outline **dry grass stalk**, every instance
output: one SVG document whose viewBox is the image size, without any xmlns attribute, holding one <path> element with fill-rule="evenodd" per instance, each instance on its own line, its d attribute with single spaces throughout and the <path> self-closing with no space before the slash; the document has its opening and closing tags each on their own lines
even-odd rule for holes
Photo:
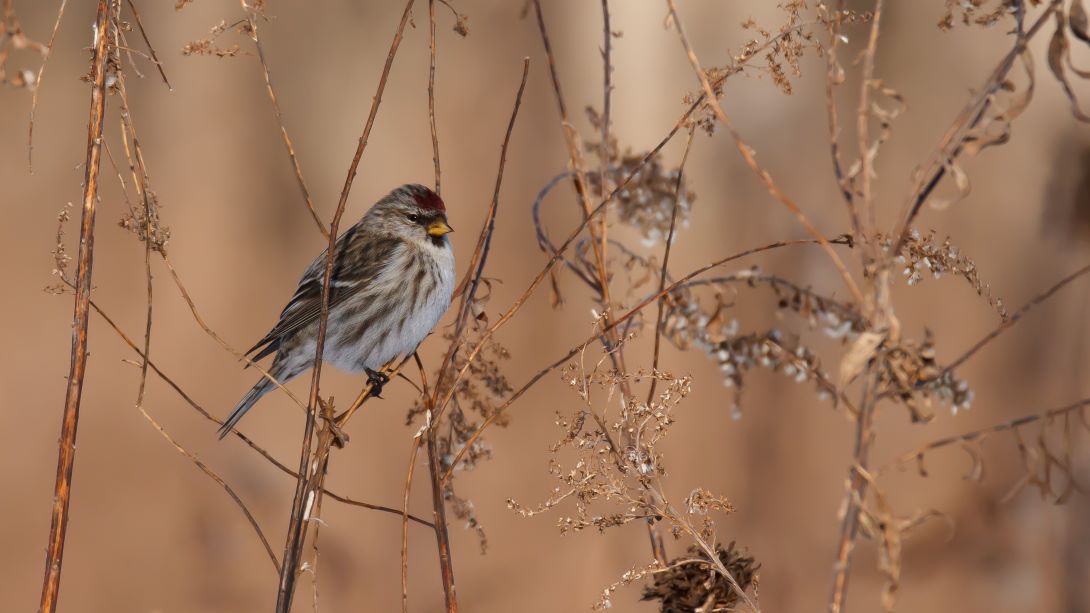
<svg viewBox="0 0 1090 613">
<path fill-rule="evenodd" d="M 60 587 L 61 568 L 69 513 L 76 435 L 87 357 L 87 336 L 88 332 L 96 207 L 101 159 L 103 124 L 106 101 L 106 78 L 109 48 L 109 5 L 107 0 L 99 0 L 95 25 L 91 69 L 92 84 L 80 236 L 75 287 L 72 346 L 67 388 L 59 446 L 57 472 L 43 586 L 39 610 L 44 613 L 52 613 L 56 610 Z M 5 17 L 10 11 L 10 1 L 5 8 Z"/>
</svg>

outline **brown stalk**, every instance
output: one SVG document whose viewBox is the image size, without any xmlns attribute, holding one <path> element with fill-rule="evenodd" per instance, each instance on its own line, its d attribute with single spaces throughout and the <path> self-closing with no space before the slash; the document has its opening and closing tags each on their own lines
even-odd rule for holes
<svg viewBox="0 0 1090 613">
<path fill-rule="evenodd" d="M 291 162 L 296 180 L 304 199 L 305 204 L 313 220 L 324 237 L 329 239 L 330 232 L 322 221 L 317 211 L 302 173 L 301 167 L 296 155 L 292 141 L 286 129 L 281 110 L 272 82 L 263 47 L 259 38 L 255 10 L 246 0 L 240 0 L 243 10 L 246 14 L 246 18 L 251 36 L 256 48 L 261 66 L 267 92 L 280 129 L 281 136 Z"/>
<path fill-rule="evenodd" d="M 612 33 L 610 25 L 610 14 L 608 0 L 601 0 L 603 19 L 603 45 L 602 49 L 603 67 L 603 108 L 601 118 L 600 134 L 601 142 L 599 148 L 600 164 L 599 173 L 602 193 L 606 193 L 608 189 L 609 146 L 612 92 Z M 601 235 L 601 249 L 604 256 L 608 245 L 608 225 L 603 218 L 600 225 Z"/>
<path fill-rule="evenodd" d="M 490 249 L 499 203 L 499 197 L 510 140 L 521 103 L 528 77 L 529 58 L 525 57 L 520 84 L 501 148 L 498 172 L 491 202 L 462 286 L 467 289 L 461 293 L 454 336 L 441 365 L 431 400 L 432 405 L 439 407 L 435 420 L 437 424 L 448 403 L 436 404 L 448 368 L 461 344 L 471 306 L 477 292 Z"/>
<path fill-rule="evenodd" d="M 826 239 L 809 220 L 794 201 L 785 194 L 774 181 L 771 176 L 757 161 L 751 148 L 744 142 L 723 110 L 705 73 L 687 37 L 677 12 L 674 0 L 666 0 L 674 25 L 694 71 L 704 89 L 705 99 L 711 106 L 717 118 L 725 126 L 732 137 L 738 150 L 747 164 L 773 197 L 780 201 L 796 218 L 800 224 L 814 239 L 819 241 L 843 279 L 847 288 L 858 303 L 863 304 L 863 295 L 841 259 Z"/>
<path fill-rule="evenodd" d="M 171 378 L 152 361 L 148 358 L 147 363 L 149 368 L 181 397 L 183 401 L 200 414 L 206 419 L 218 425 L 222 425 L 221 421 L 215 417 L 200 405 Z M 297 479 L 298 474 L 279 461 L 266 450 L 255 443 L 244 434 L 236 429 L 231 432 L 250 448 L 259 454 L 280 471 Z M 360 501 L 340 495 L 328 489 L 323 489 L 323 493 L 336 501 L 350 505 L 400 516 L 402 512 L 393 508 Z M 146 357 L 138 345 L 92 300 L 89 305 L 142 360 Z M 432 523 L 413 515 L 409 515 L 409 519 L 421 525 L 431 528 Z"/>
<path fill-rule="evenodd" d="M 304 507 L 308 494 L 315 495 L 313 487 L 315 483 L 320 491 L 323 472 L 308 477 L 308 472 L 313 460 L 311 451 L 319 404 L 319 386 L 328 318 L 331 280 L 334 262 L 337 232 L 358 167 L 370 135 L 395 56 L 409 18 L 414 0 L 408 0 L 392 42 L 377 88 L 365 126 L 361 135 L 330 227 L 326 263 L 322 288 L 322 302 L 317 337 L 314 366 L 309 395 L 307 417 L 304 431 L 298 472 L 300 476 L 297 482 L 286 541 L 284 559 L 278 589 L 276 610 L 280 613 L 289 613 L 295 589 L 298 563 L 301 557 L 306 529 Z M 328 457 L 328 447 L 323 451 L 320 446 L 318 455 Z"/>
<path fill-rule="evenodd" d="M 549 66 L 551 81 L 561 118 L 561 122 L 570 159 L 575 173 L 576 185 L 585 220 L 593 217 L 590 205 L 590 194 L 586 179 L 586 172 L 577 140 L 578 136 L 569 119 L 561 88 L 555 60 L 539 0 L 533 0 L 536 18 Z M 607 312 L 611 303 L 608 284 L 608 271 L 606 270 L 604 233 L 605 223 L 604 219 L 599 219 L 597 224 L 592 222 L 586 226 L 590 235 L 595 256 L 595 262 L 600 284 L 601 301 Z"/>
<path fill-rule="evenodd" d="M 108 52 L 108 37 L 109 16 L 107 0 L 99 0 L 95 27 L 94 54 L 92 62 L 92 86 L 89 118 L 83 205 L 74 306 L 73 333 L 69 372 L 58 454 L 58 461 L 44 579 L 39 611 L 43 613 L 53 613 L 56 609 L 60 586 L 61 567 L 68 519 L 79 411 L 87 359 L 87 345 L 94 239 L 94 226 L 101 155 L 101 146 L 106 96 L 105 86 Z"/>
<path fill-rule="evenodd" d="M 28 128 L 27 152 L 28 156 L 28 171 L 33 175 L 33 136 L 38 96 L 44 74 L 45 67 L 52 52 L 53 46 L 65 8 L 68 0 L 61 0 L 57 15 L 50 38 L 49 43 L 45 46 L 44 57 L 37 74 L 34 84 Z"/>
<path fill-rule="evenodd" d="M 440 460 L 436 444 L 437 440 L 435 424 L 432 420 L 433 416 L 429 414 L 426 426 L 426 441 L 429 471 L 429 475 L 431 479 L 433 508 L 433 522 L 435 529 L 447 613 L 457 613 L 458 609 L 450 549 L 449 537 L 445 513 L 445 503 L 443 495 L 444 484 L 440 474 Z"/>
<path fill-rule="evenodd" d="M 878 368 L 876 360 L 870 360 L 866 367 L 866 376 L 857 415 L 852 465 L 849 469 L 849 486 L 842 503 L 845 514 L 841 521 L 834 572 L 833 585 L 828 607 L 830 613 L 841 613 L 846 598 L 852 554 L 859 528 L 861 507 L 868 484 L 866 476 L 870 450 L 874 440 L 873 423 L 878 397 Z M 861 174 L 858 208 L 853 207 L 853 212 L 866 217 L 866 225 L 863 229 L 864 247 L 860 255 L 865 267 L 878 257 L 879 251 L 872 238 L 877 230 L 874 198 L 872 189 L 873 159 L 869 128 L 870 115 L 870 92 L 874 78 L 875 60 L 883 6 L 883 0 L 875 0 L 873 15 L 867 46 L 863 53 L 860 93 L 857 111 L 857 127 Z M 889 296 L 889 268 L 886 264 L 874 275 L 867 279 L 871 301 L 863 305 L 865 315 L 877 329 L 886 330 L 893 328 L 892 335 L 896 335 L 897 326 Z"/>
<path fill-rule="evenodd" d="M 930 195 L 945 175 L 951 161 L 959 156 L 969 133 L 982 121 L 986 112 L 991 105 L 992 97 L 1003 85 L 1016 60 L 1026 49 L 1030 41 L 1062 6 L 1062 0 L 1052 0 L 1041 15 L 1027 31 L 1017 37 L 1014 46 L 1000 62 L 978 92 L 962 110 L 944 135 L 938 147 L 929 158 L 926 171 L 921 173 L 902 209 L 901 221 L 891 236 L 897 237 L 892 254 L 899 253 L 910 230 L 911 224 Z"/>
<path fill-rule="evenodd" d="M 435 108 L 435 84 L 436 62 L 436 31 L 435 0 L 428 0 L 429 38 L 429 58 L 428 89 L 429 125 L 433 151 L 433 157 L 435 176 L 435 193 L 441 195 L 441 172 Z"/>
<path fill-rule="evenodd" d="M 1060 290 L 1080 277 L 1090 272 L 1090 263 L 1068 275 L 1043 292 L 1033 297 L 1024 305 L 1012 314 L 984 337 L 944 368 L 944 374 L 949 372 L 962 365 L 993 340 L 1015 325 L 1019 321 L 1030 311 L 1044 302 Z M 921 385 L 931 381 L 934 379 L 922 381 Z"/>
<path fill-rule="evenodd" d="M 938 439 L 900 456 L 894 461 L 878 470 L 876 474 L 882 474 L 893 468 L 900 467 L 912 462 L 921 463 L 926 453 L 955 444 L 962 444 L 981 440 L 989 435 L 1006 431 L 1014 430 L 1024 425 L 1070 413 L 1076 411 L 1080 412 L 1090 405 L 1090 398 L 1085 398 L 1061 407 L 1034 414 L 1023 416 L 1009 421 L 959 435 Z"/>
<path fill-rule="evenodd" d="M 164 253 L 159 253 L 183 299 L 186 303 L 194 319 L 202 330 L 228 352 L 255 369 L 272 382 L 281 390 L 300 408 L 305 410 L 305 406 L 297 396 L 274 377 L 262 366 L 252 360 L 225 341 L 218 333 L 207 324 L 197 309 L 196 305 L 169 257 Z"/>
<path fill-rule="evenodd" d="M 265 536 L 253 514 L 230 485 L 203 462 L 193 453 L 184 447 L 165 430 L 147 411 L 142 405 L 138 404 L 137 408 L 148 422 L 155 428 L 160 435 L 170 443 L 173 448 L 192 462 L 197 468 L 223 488 L 242 512 L 256 533 L 272 563 L 276 572 L 280 573 L 280 565 L 268 540 Z"/>
<path fill-rule="evenodd" d="M 524 58 L 522 76 L 501 148 L 499 166 L 491 204 L 467 273 L 468 289 L 462 293 L 454 336 L 440 368 L 434 393 L 430 395 L 425 391 L 424 396 L 428 406 L 425 433 L 429 471 L 432 487 L 433 514 L 447 613 L 456 613 L 458 609 L 445 513 L 445 500 L 443 496 L 445 481 L 440 478 L 441 468 L 436 446 L 437 438 L 436 429 L 447 404 L 435 405 L 447 369 L 462 342 L 469 312 L 477 292 L 489 252 L 494 229 L 507 153 L 528 77 L 529 58 Z M 422 374 L 425 371 L 417 361 Z M 451 395 L 456 387 L 451 386 Z"/>
<path fill-rule="evenodd" d="M 827 114 L 830 137 L 830 150 L 834 173 L 843 198 L 848 208 L 853 235 L 859 243 L 864 241 L 862 230 L 851 184 L 844 172 L 840 151 L 840 127 L 835 95 L 835 88 L 843 78 L 843 70 L 839 63 L 837 48 L 839 44 L 845 0 L 838 0 L 835 11 L 835 16 L 830 22 L 830 41 L 826 50 L 827 69 L 826 80 L 826 92 Z"/>
<path fill-rule="evenodd" d="M 156 67 L 164 83 L 168 88 L 168 90 L 173 91 L 173 87 L 171 85 L 160 60 L 147 34 L 133 0 L 126 0 L 137 26 L 143 40 L 148 49 L 152 62 Z"/>
<path fill-rule="evenodd" d="M 402 607 L 403 613 L 408 613 L 408 520 L 409 516 L 408 511 L 409 501 L 417 455 L 422 443 L 420 432 L 413 439 L 407 468 L 405 485 L 403 492 L 403 500 L 402 515 L 403 513 L 401 552 L 401 573 Z"/>
<path fill-rule="evenodd" d="M 883 6 L 883 0 L 876 0 L 871 25 L 867 46 L 863 54 L 863 66 L 857 115 L 858 144 L 860 159 L 860 207 L 866 216 L 867 226 L 864 230 L 864 236 L 859 237 L 864 247 L 860 252 L 862 257 L 874 259 L 879 251 L 869 238 L 877 232 L 876 209 L 872 187 L 874 156 L 871 151 L 869 123 L 871 118 L 870 93 L 874 81 L 875 59 Z"/>
<path fill-rule="evenodd" d="M 685 165 L 692 145 L 696 125 L 690 127 L 675 186 L 673 207 L 672 208 L 670 225 L 666 241 L 659 279 L 658 291 L 663 292 L 668 276 L 668 266 L 675 234 L 678 211 Z M 657 310 L 653 350 L 651 383 L 647 400 L 648 406 L 653 401 L 656 389 L 658 377 L 654 376 L 658 369 L 661 339 L 661 330 L 664 312 L 664 300 L 660 299 L 657 303 Z"/>
</svg>

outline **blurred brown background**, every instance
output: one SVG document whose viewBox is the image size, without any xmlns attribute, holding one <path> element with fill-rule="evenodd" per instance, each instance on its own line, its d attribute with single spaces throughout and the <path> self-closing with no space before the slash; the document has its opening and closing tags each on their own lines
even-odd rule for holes
<svg viewBox="0 0 1090 613">
<path fill-rule="evenodd" d="M 236 58 L 181 57 L 180 49 L 219 22 L 242 18 L 237 3 L 200 0 L 177 13 L 169 2 L 138 4 L 175 89 L 169 92 L 144 62 L 145 80 L 129 79 L 133 113 L 171 240 L 168 250 L 207 322 L 235 346 L 245 348 L 269 328 L 300 273 L 323 244 L 299 198 L 251 44 L 228 33 L 245 53 Z M 93 318 L 61 601 L 63 611 L 259 611 L 273 607 L 276 577 L 251 529 L 223 491 L 166 443 L 134 409 L 139 370 L 134 355 L 99 318 Z M 69 3 L 40 94 L 32 175 L 25 164 L 29 92 L 0 88 L 0 277 L 4 281 L 0 362 L 0 611 L 33 611 L 39 594 L 70 338 L 71 297 L 48 295 L 57 211 L 81 197 L 88 97 L 84 82 L 94 3 Z M 666 346 L 663 365 L 696 379 L 666 446 L 671 489 L 679 499 L 698 485 L 726 494 L 739 510 L 719 522 L 720 538 L 745 546 L 762 563 L 760 601 L 765 611 L 825 610 L 840 504 L 850 453 L 852 425 L 843 415 L 777 375 L 754 374 L 740 421 L 730 420 L 728 399 L 713 363 Z M 997 436 L 985 444 L 988 461 L 984 483 L 965 482 L 966 456 L 954 447 L 929 458 L 930 479 L 907 472 L 884 481 L 900 513 L 934 508 L 950 514 L 957 528 L 933 521 L 906 543 L 899 610 L 1090 612 L 1090 502 L 1083 496 L 1057 507 L 1028 490 L 1000 504 L 1021 475 L 1011 437 Z M 545 261 L 535 246 L 528 206 L 543 183 L 566 167 L 567 157 L 535 22 L 521 16 L 523 2 L 460 0 L 472 33 L 461 40 L 446 9 L 439 7 L 438 119 L 444 180 L 457 256 L 465 263 L 491 194 L 499 150 L 524 55 L 532 58 L 530 79 L 510 151 L 489 275 L 501 279 L 488 309 L 503 310 Z M 559 537 L 551 514 L 523 521 L 505 507 L 507 497 L 530 504 L 548 497 L 547 447 L 559 437 L 553 414 L 577 401 L 553 375 L 514 406 L 511 427 L 488 434 L 496 458 L 458 481 L 488 532 L 489 552 L 481 556 L 474 532 L 451 525 L 458 592 L 464 611 L 580 611 L 626 570 L 651 560 L 643 526 Z M 950 211 L 924 211 L 918 227 L 950 234 L 1011 309 L 1088 260 L 1090 127 L 1077 124 L 1044 63 L 1045 34 L 1034 46 L 1040 78 L 1035 99 L 1008 144 L 968 162 L 973 194 Z M 321 4 L 273 2 L 261 33 L 288 127 L 321 214 L 330 217 L 403 4 L 333 0 Z M 911 173 L 1010 45 L 1004 28 L 938 31 L 943 1 L 889 2 L 876 73 L 905 96 L 909 107 L 879 162 L 879 203 L 888 228 L 911 185 Z M 875 465 L 926 442 L 1088 396 L 1086 310 L 1090 287 L 1085 279 L 1056 296 L 962 370 L 977 392 L 973 410 L 916 427 L 896 408 L 880 416 Z M 830 172 L 822 60 L 811 53 L 790 97 L 764 79 L 733 77 L 727 86 L 726 109 L 774 176 L 830 236 L 848 229 Z M 662 3 L 614 1 L 614 129 L 622 145 L 644 152 L 674 124 L 695 82 Z M 717 257 L 803 232 L 747 171 L 726 135 L 698 136 L 687 170 L 696 200 L 693 222 L 679 240 L 671 268 L 679 273 Z M 348 206 L 347 224 L 394 185 L 433 180 L 427 113 L 427 3 L 418 1 Z M 399 606 L 399 519 L 327 501 L 321 543 L 321 606 L 328 611 L 391 611 Z M 294 483 L 234 440 L 217 441 L 213 429 L 160 380 L 150 376 L 146 406 L 169 431 L 239 490 L 280 553 Z M 204 407 L 224 416 L 255 378 L 197 327 L 160 262 L 156 262 L 154 360 Z M 412 427 L 403 425 L 412 390 L 402 382 L 350 425 L 351 444 L 333 457 L 330 489 L 372 502 L 398 507 Z M 116 179 L 105 164 L 94 268 L 95 298 L 133 338 L 143 329 L 143 246 L 116 223 L 125 210 Z M 910 336 L 936 332 L 940 360 L 950 360 L 996 324 L 996 317 L 962 280 L 948 277 L 896 292 L 897 310 Z M 601 104 L 601 7 L 585 0 L 544 2 L 567 102 L 586 138 L 593 140 L 581 108 Z M 585 336 L 591 322 L 584 290 L 563 275 L 567 305 L 555 312 L 541 291 L 499 337 L 513 354 L 506 371 L 516 385 Z M 718 65 L 751 36 L 738 26 L 748 16 L 773 29 L 784 20 L 773 2 L 686 1 L 680 9 L 703 62 Z M 288 464 L 295 464 L 302 417 L 284 396 L 273 394 L 242 423 L 247 433 Z M 442 601 L 433 534 L 415 525 L 410 532 L 410 609 L 437 611 Z M 752 262 L 807 285 L 839 291 L 839 283 L 818 251 L 785 251 Z M 857 551 L 848 609 L 878 610 L 874 545 L 863 541 Z M 745 330 L 775 324 L 767 291 L 742 291 L 736 315 Z M 28 35 L 47 40 L 58 3 L 15 1 Z M 555 236 L 577 220 L 570 188 L 561 187 L 548 217 Z M 322 390 L 343 400 L 354 396 L 361 380 L 327 369 Z M 630 587 L 613 598 L 617 610 L 653 611 Z M 842 58 L 849 69 L 866 28 L 852 25 Z M 107 137 L 118 143 L 117 100 L 110 98 Z M 428 488 L 413 491 L 412 511 L 430 513 Z M 23 52 L 8 65 L 36 70 L 38 58 Z M 310 609 L 309 582 L 303 581 L 295 609 Z M 665 149 L 669 166 L 680 160 L 680 140 Z M 1076 446 L 1078 470 L 1088 479 L 1087 456 Z M 71 253 L 79 223 L 66 226 Z M 434 365 L 437 342 L 423 352 Z"/>
</svg>

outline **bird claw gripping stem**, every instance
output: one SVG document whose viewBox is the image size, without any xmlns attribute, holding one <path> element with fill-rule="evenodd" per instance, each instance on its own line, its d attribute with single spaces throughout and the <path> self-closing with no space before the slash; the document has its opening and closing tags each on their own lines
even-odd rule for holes
<svg viewBox="0 0 1090 613">
<path fill-rule="evenodd" d="M 366 372 L 368 376 L 368 383 L 373 387 L 369 396 L 382 399 L 381 393 L 384 386 L 390 380 L 389 376 L 384 373 L 367 368 Z"/>
</svg>

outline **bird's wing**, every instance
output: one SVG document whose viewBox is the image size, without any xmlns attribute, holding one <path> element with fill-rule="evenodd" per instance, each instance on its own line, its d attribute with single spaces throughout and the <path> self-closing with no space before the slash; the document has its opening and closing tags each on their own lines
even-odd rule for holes
<svg viewBox="0 0 1090 613">
<path fill-rule="evenodd" d="M 337 240 L 336 246 L 329 307 L 331 311 L 351 297 L 367 290 L 388 264 L 391 258 L 404 248 L 403 242 L 395 237 L 383 236 L 363 236 L 355 225 Z M 304 273 L 294 294 L 283 310 L 276 326 L 248 351 L 247 355 L 257 352 L 252 358 L 255 362 L 278 351 L 282 339 L 318 320 L 321 312 L 322 294 L 322 282 L 325 276 L 326 254 L 325 249 L 310 265 Z"/>
</svg>

